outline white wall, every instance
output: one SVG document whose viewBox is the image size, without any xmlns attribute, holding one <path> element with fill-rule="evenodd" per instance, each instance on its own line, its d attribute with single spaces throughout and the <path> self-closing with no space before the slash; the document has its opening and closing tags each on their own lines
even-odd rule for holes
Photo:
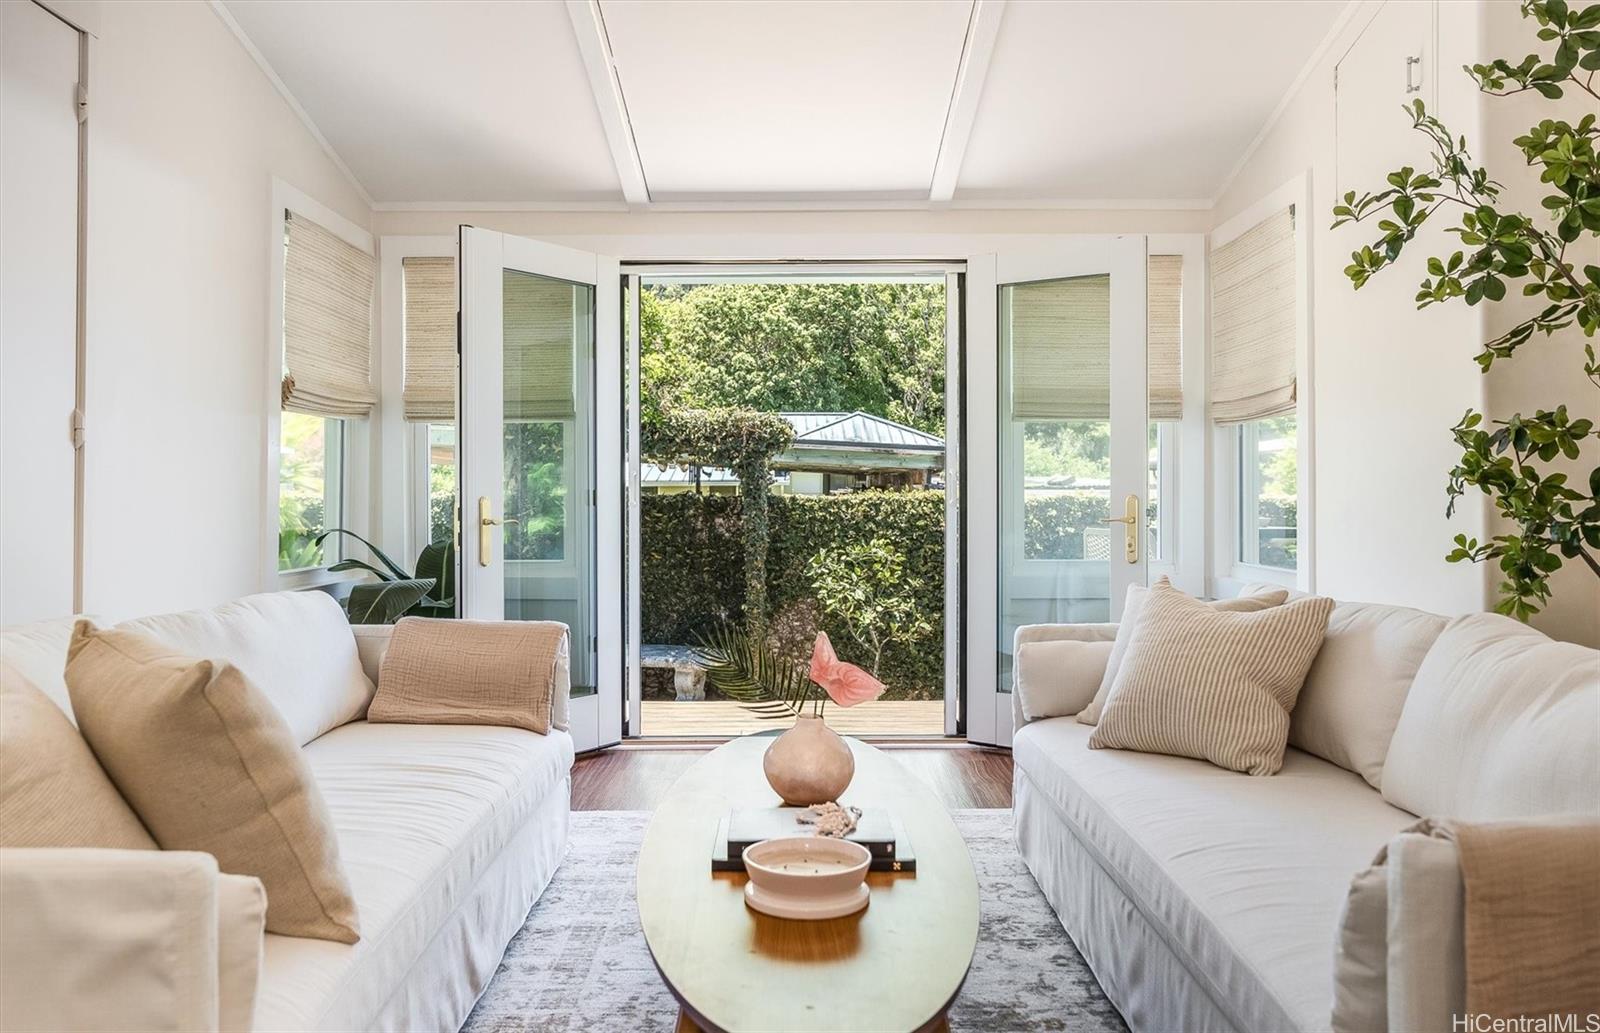
<svg viewBox="0 0 1600 1033">
<path fill-rule="evenodd" d="M 89 194 L 85 609 L 114 617 L 208 604 L 260 588 L 260 545 L 269 513 L 261 492 L 265 471 L 266 341 L 271 179 L 276 175 L 362 226 L 371 224 L 368 205 L 331 162 L 214 12 L 204 3 L 106 3 L 90 51 Z"/>
<path fill-rule="evenodd" d="M 1212 213 L 1215 227 L 1291 178 L 1309 170 L 1315 210 L 1306 214 L 1312 227 L 1317 592 L 1341 598 L 1399 603 L 1449 613 L 1476 611 L 1485 604 L 1484 571 L 1469 565 L 1448 565 L 1443 560 L 1455 533 L 1483 536 L 1483 507 L 1473 498 L 1454 520 L 1445 519 L 1445 476 L 1457 453 L 1448 431 L 1468 406 L 1482 406 L 1484 385 L 1472 358 L 1482 337 L 1481 314 L 1459 303 L 1417 311 L 1411 301 L 1428 255 L 1453 249 L 1440 224 L 1423 231 L 1395 267 L 1382 272 L 1357 294 L 1342 272 L 1351 251 L 1378 236 L 1370 225 L 1329 230 L 1335 198 L 1347 191 L 1381 188 L 1381 175 L 1337 184 L 1337 168 L 1390 168 L 1416 159 L 1420 152 L 1387 153 L 1392 134 L 1381 133 L 1372 122 L 1336 141 L 1334 67 L 1373 19 L 1380 5 L 1365 4 L 1356 12 L 1224 194 Z M 1428 67 L 1447 70 L 1437 82 L 1437 111 L 1458 131 L 1477 136 L 1477 93 L 1459 67 L 1479 54 L 1477 5 L 1445 4 L 1438 22 L 1437 50 Z M 1398 96 L 1367 117 L 1404 121 Z M 1384 74 L 1403 89 L 1403 60 Z M 1403 41 L 1366 40 L 1394 48 Z M 1393 8 L 1415 0 L 1390 0 Z"/>
<path fill-rule="evenodd" d="M 1582 373 L 1584 335 L 1576 324 L 1549 338 L 1540 335 L 1520 348 L 1512 359 L 1497 361 L 1486 378 L 1488 414 L 1495 419 L 1565 404 L 1573 415 L 1600 420 L 1600 394 Z M 1479 151 L 1492 175 L 1503 183 L 1502 209 L 1541 215 L 1540 199 L 1549 192 L 1511 141 L 1546 117 L 1576 122 L 1595 107 L 1587 96 L 1573 90 L 1556 103 L 1532 93 L 1485 99 L 1485 134 Z M 1570 560 L 1552 579 L 1553 597 L 1549 606 L 1531 622 L 1554 637 L 1600 646 L 1600 582 L 1580 560 Z M 1537 25 L 1532 19 L 1522 19 L 1516 4 L 1487 4 L 1483 58 L 1506 57 L 1514 64 L 1527 53 L 1550 49 L 1536 38 Z M 1524 298 L 1514 287 L 1504 302 L 1487 309 L 1487 338 L 1499 335 L 1545 306 L 1544 298 Z M 1589 470 L 1600 464 L 1600 444 L 1590 438 L 1576 461 L 1559 461 L 1551 466 L 1565 471 L 1577 486 L 1585 485 Z M 1600 245 L 1587 236 L 1568 248 L 1581 264 L 1600 262 Z"/>
</svg>

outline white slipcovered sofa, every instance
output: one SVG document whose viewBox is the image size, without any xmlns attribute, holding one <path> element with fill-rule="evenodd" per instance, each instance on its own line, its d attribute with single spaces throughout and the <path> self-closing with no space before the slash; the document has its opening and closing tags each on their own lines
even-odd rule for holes
<svg viewBox="0 0 1600 1033">
<path fill-rule="evenodd" d="M 574 744 L 565 730 L 544 735 L 505 726 L 369 724 L 364 720 L 391 627 L 351 627 L 331 597 L 314 592 L 257 595 L 217 608 L 126 622 L 186 654 L 232 661 L 272 700 L 298 737 L 335 826 L 340 856 L 357 905 L 362 938 L 353 945 L 261 933 L 259 882 L 220 875 L 208 854 L 155 851 L 15 849 L 0 851 L 0 1024 L 8 1029 L 51 1028 L 326 1030 L 456 1030 L 464 1020 L 565 853 Z M 0 658 L 72 715 L 62 674 L 71 618 L 0 629 Z M 554 708 L 557 723 L 564 728 L 570 677 L 564 651 L 557 661 Z"/>
<path fill-rule="evenodd" d="M 1244 1031 L 1327 1030 L 1361 1014 L 1360 1028 L 1449 1032 L 1451 1013 L 1463 1011 L 1460 880 L 1445 843 L 1397 834 L 1422 816 L 1482 820 L 1573 812 L 1600 817 L 1600 652 L 1557 642 L 1508 618 L 1483 613 L 1454 620 L 1401 607 L 1346 603 L 1337 606 L 1293 717 L 1289 748 L 1280 774 L 1254 778 L 1190 759 L 1086 747 L 1093 728 L 1067 716 L 1027 722 L 1021 700 L 1031 691 L 1092 693 L 1100 672 L 1066 671 L 1022 660 L 1032 643 L 1113 640 L 1114 624 L 1030 626 L 1018 630 L 1014 752 L 1014 830 L 1020 852 L 1064 926 L 1133 1030 Z M 1352 880 L 1390 840 L 1387 912 L 1377 914 L 1378 962 L 1338 954 L 1341 915 Z M 1336 980 L 1347 1014 L 1333 1019 Z"/>
</svg>

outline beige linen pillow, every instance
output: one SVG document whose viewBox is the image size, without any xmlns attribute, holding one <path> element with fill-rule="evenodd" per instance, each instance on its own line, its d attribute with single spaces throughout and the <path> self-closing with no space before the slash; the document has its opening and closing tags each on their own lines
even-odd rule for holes
<svg viewBox="0 0 1600 1033">
<path fill-rule="evenodd" d="M 1142 586 L 1133 585 L 1128 589 L 1114 644 L 1098 689 L 1089 705 L 1076 716 L 1080 723 L 1091 725 L 1097 724 L 1122 662 L 1149 590 Z M 1204 604 L 1220 612 L 1253 612 L 1280 605 L 1288 598 L 1288 589 L 1266 589 L 1266 590 L 1233 598 L 1209 601 Z M 1163 575 L 1156 584 L 1170 586 L 1170 580 Z"/>
<path fill-rule="evenodd" d="M 99 630 L 84 620 L 74 629 L 65 676 L 81 731 L 108 774 L 163 849 L 212 853 L 223 872 L 260 878 L 268 897 L 266 929 L 274 933 L 355 943 L 359 938 L 356 908 L 341 864 L 331 819 L 289 725 L 265 696 L 232 665 L 177 655 L 141 633 L 117 629 Z"/>
<path fill-rule="evenodd" d="M 1068 716 L 1079 712 L 1094 693 L 1100 681 L 1101 673 L 1113 647 L 1112 641 L 1087 641 L 1064 639 L 1023 643 L 1017 649 L 1015 686 L 1025 719 L 1031 721 L 1051 717 Z"/>
<path fill-rule="evenodd" d="M 1164 583 L 1151 589 L 1129 644 L 1127 656 L 1088 744 L 1090 748 L 1119 748 L 1205 759 L 1223 768 L 1268 776 L 1281 768 L 1292 711 L 1307 671 L 1322 641 L 1333 599 L 1309 596 L 1254 613 L 1220 612 Z"/>
<path fill-rule="evenodd" d="M 558 622 L 452 620 L 408 617 L 399 621 L 381 663 L 378 689 L 368 711 L 369 723 L 400 723 L 505 725 L 547 735 L 552 725 L 552 699 L 557 660 L 565 653 L 568 627 Z"/>
<path fill-rule="evenodd" d="M 0 848 L 80 847 L 156 850 L 156 844 L 96 760 L 88 745 L 58 705 L 9 664 L 0 660 Z"/>
</svg>

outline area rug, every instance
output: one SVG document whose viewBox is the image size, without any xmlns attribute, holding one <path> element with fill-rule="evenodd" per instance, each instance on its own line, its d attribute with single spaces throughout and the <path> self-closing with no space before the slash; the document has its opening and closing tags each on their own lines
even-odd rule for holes
<svg viewBox="0 0 1600 1033">
<path fill-rule="evenodd" d="M 470 1033 L 626 1031 L 632 1033 L 674 1030 L 678 1007 L 655 970 L 639 927 L 634 895 L 634 862 L 649 816 L 647 812 L 589 811 L 573 813 L 568 853 L 557 874 L 510 945 L 501 966 L 464 1027 Z M 957 810 L 952 815 L 970 850 L 980 889 L 980 930 L 972 969 L 949 1017 L 955 1031 L 1126 1031 L 1126 1027 L 1054 915 L 1013 846 L 1010 810 Z"/>
</svg>

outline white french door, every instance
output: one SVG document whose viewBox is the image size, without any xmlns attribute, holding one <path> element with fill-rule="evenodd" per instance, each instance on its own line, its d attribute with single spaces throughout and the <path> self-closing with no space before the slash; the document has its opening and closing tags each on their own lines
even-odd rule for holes
<svg viewBox="0 0 1600 1033">
<path fill-rule="evenodd" d="M 617 259 L 463 225 L 460 229 L 460 406 L 461 614 L 471 619 L 558 620 L 571 627 L 572 735 L 579 752 L 619 742 L 622 729 L 622 422 L 619 270 Z"/>
<path fill-rule="evenodd" d="M 1011 740 L 1013 639 L 1018 627 L 1037 623 L 1089 623 L 1117 620 L 1128 586 L 1146 581 L 1146 511 L 1149 470 L 1146 376 L 1146 238 L 1139 236 L 1073 238 L 1045 250 L 976 256 L 968 262 L 966 391 L 967 607 L 967 736 L 973 742 L 1008 746 Z"/>
</svg>

